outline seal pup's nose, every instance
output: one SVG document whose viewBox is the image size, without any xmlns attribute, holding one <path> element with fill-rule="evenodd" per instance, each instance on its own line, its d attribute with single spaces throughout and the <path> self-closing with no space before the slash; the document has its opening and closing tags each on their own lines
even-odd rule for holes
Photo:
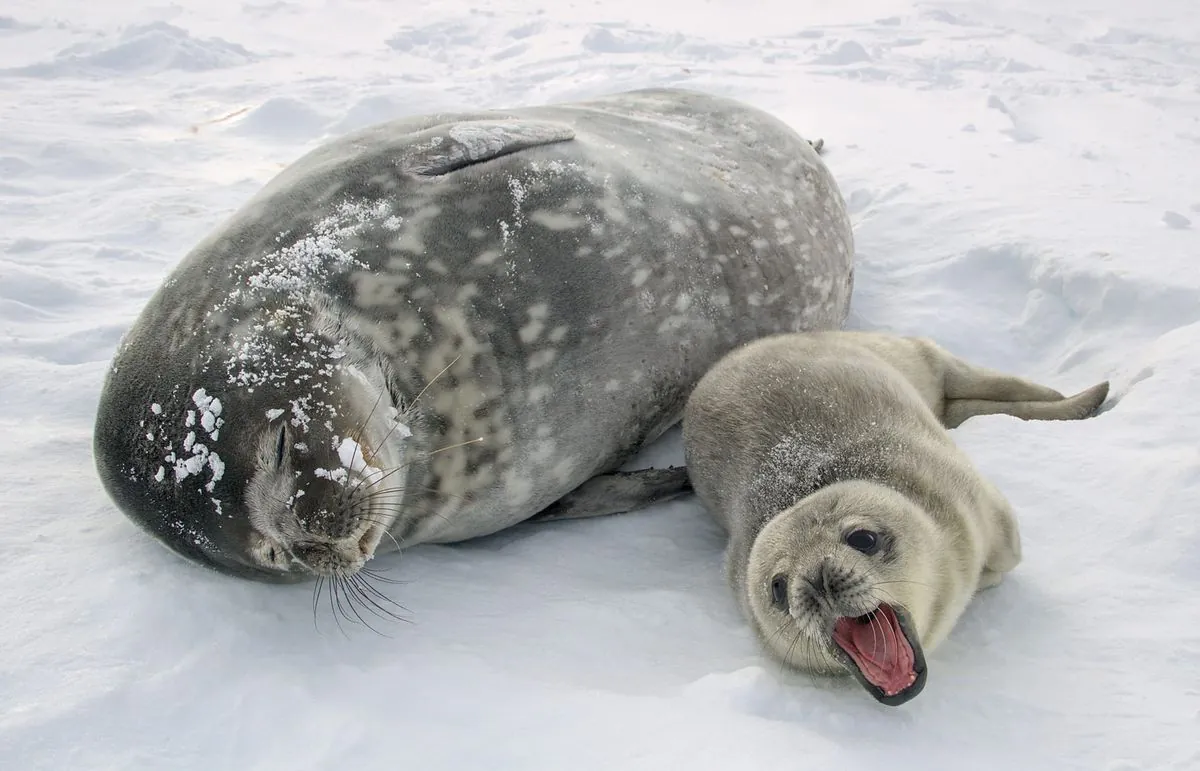
<svg viewBox="0 0 1200 771">
<path fill-rule="evenodd" d="M 837 562 L 833 556 L 827 556 L 803 578 L 814 600 L 825 609 L 834 615 L 841 615 L 843 601 L 855 587 L 857 583 L 853 572 Z"/>
</svg>

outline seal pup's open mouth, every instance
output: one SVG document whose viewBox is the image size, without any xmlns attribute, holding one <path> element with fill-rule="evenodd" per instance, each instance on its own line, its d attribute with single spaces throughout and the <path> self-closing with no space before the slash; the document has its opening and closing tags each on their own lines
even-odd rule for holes
<svg viewBox="0 0 1200 771">
<path fill-rule="evenodd" d="M 888 706 L 899 706 L 917 696 L 924 687 L 927 671 L 922 648 L 906 611 L 882 602 L 873 612 L 857 617 L 840 617 L 835 622 L 832 636 L 834 653 L 876 700 Z"/>
</svg>

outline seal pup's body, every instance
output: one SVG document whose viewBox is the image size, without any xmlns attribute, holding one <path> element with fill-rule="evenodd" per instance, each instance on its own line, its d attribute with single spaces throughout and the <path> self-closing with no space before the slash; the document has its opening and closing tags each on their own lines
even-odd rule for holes
<svg viewBox="0 0 1200 771">
<path fill-rule="evenodd" d="M 1092 414 L 1108 393 L 1106 382 L 1071 398 L 1023 379 L 968 364 L 928 340 L 861 332 L 826 332 L 768 337 L 733 351 L 707 373 L 690 397 L 682 424 L 688 472 L 697 495 L 730 534 L 725 568 L 743 609 L 771 654 L 793 667 L 822 674 L 849 670 L 881 703 L 900 704 L 919 693 L 925 681 L 925 655 L 946 637 L 976 591 L 997 584 L 1021 559 L 1019 528 L 1007 500 L 958 449 L 946 430 L 977 414 L 1005 413 L 1028 419 L 1080 419 Z"/>
<path fill-rule="evenodd" d="M 839 327 L 851 295 L 853 243 L 844 203 L 827 169 L 807 141 L 764 112 L 729 99 L 680 90 L 648 90 L 572 104 L 409 118 L 366 129 L 317 148 L 284 171 L 182 260 L 122 341 L 101 395 L 95 430 L 95 459 L 105 487 L 128 516 L 178 553 L 227 573 L 269 580 L 351 576 L 379 551 L 426 542 L 452 542 L 497 532 L 575 495 L 547 516 L 586 516 L 606 493 L 608 512 L 633 508 L 686 490 L 683 470 L 609 475 L 679 419 L 688 393 L 710 365 L 731 348 L 766 333 Z"/>
</svg>

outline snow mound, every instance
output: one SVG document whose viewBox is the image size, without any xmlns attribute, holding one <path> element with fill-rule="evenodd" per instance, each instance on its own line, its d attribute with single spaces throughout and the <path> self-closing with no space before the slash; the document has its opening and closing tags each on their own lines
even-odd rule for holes
<svg viewBox="0 0 1200 771">
<path fill-rule="evenodd" d="M 217 38 L 198 39 L 179 27 L 163 22 L 129 26 L 115 35 L 102 35 L 99 39 L 72 45 L 62 50 L 52 60 L 14 69 L 14 73 L 38 78 L 142 76 L 174 70 L 188 72 L 203 72 L 239 66 L 257 61 L 258 57 L 240 45 Z"/>
<path fill-rule="evenodd" d="M 288 141 L 305 140 L 315 137 L 323 133 L 325 127 L 331 123 L 330 118 L 301 101 L 285 97 L 276 97 L 266 101 L 246 114 L 233 125 L 230 131 L 258 138 L 270 138 Z"/>
</svg>

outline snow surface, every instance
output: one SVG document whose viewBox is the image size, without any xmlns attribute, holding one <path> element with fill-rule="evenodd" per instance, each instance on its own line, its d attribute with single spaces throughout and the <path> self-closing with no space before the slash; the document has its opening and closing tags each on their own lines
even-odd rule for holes
<svg viewBox="0 0 1200 771">
<path fill-rule="evenodd" d="M 774 0 L 323 2 L 5 0 L 0 10 L 0 573 L 0 769 L 919 769 L 1200 769 L 1200 18 L 1193 0 L 932 0 Z M 312 586 L 263 587 L 187 566 L 119 516 L 94 475 L 89 439 L 100 380 L 118 339 L 175 261 L 280 169 L 323 139 L 390 117 L 437 110 L 542 103 L 667 83 L 743 97 L 820 138 L 856 220 L 859 263 L 852 326 L 928 335 L 971 359 L 1073 391 L 1111 377 L 1115 394 L 1103 415 L 1082 423 L 1025 423 L 1006 417 L 975 418 L 953 435 L 1016 505 L 1024 533 L 1025 561 L 1002 586 L 979 599 L 931 662 L 925 693 L 899 710 L 879 706 L 849 680 L 821 680 L 783 672 L 761 653 L 720 574 L 721 534 L 691 499 L 627 517 L 522 527 L 468 545 L 421 547 L 374 563 L 409 582 L 388 591 L 411 610 L 411 624 L 339 633 L 327 609 L 311 610 Z M 646 454 L 658 461 L 681 458 L 676 435 Z"/>
</svg>

